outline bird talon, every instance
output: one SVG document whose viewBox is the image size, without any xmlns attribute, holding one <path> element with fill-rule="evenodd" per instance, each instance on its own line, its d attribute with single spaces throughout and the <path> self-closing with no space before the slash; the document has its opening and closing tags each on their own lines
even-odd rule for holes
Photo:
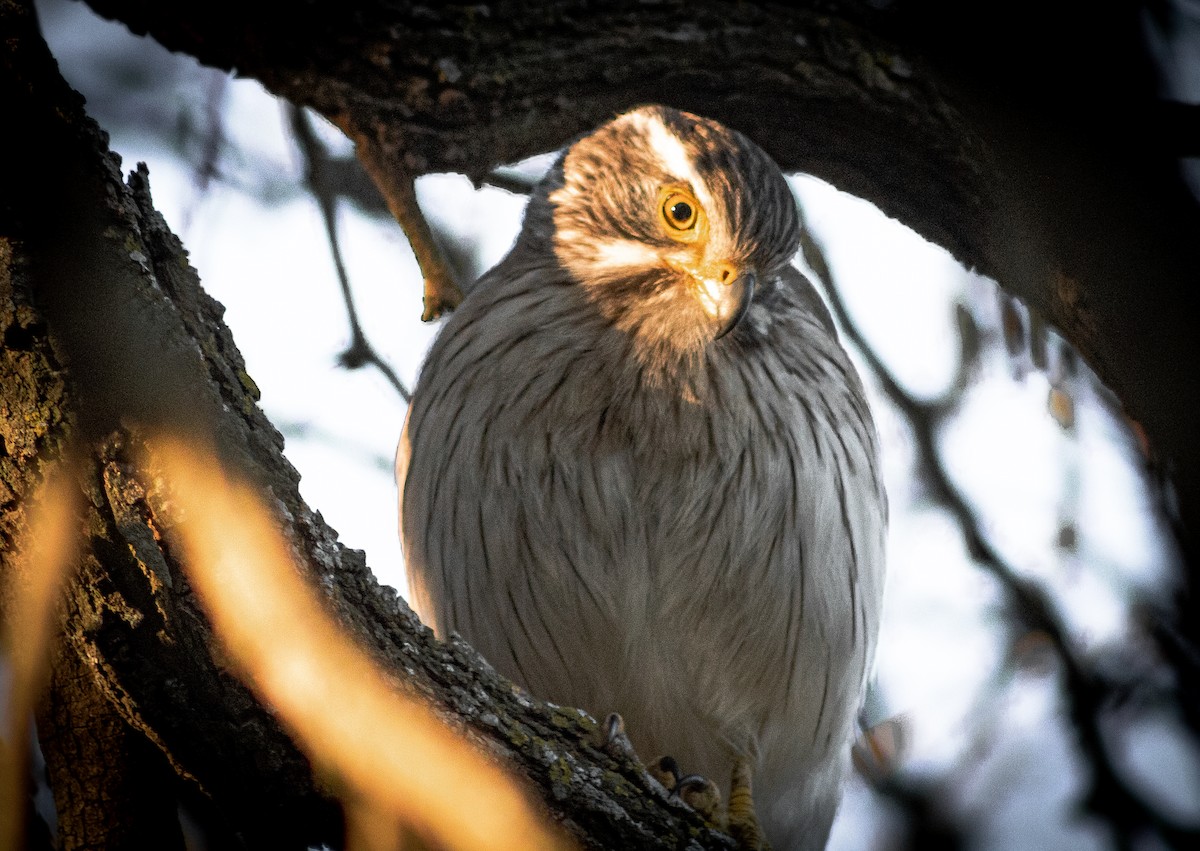
<svg viewBox="0 0 1200 851">
<path fill-rule="evenodd" d="M 720 790 L 713 781 L 700 775 L 692 774 L 679 779 L 674 791 L 680 799 L 703 817 L 708 824 L 723 832 L 726 828 L 726 822 L 721 806 L 722 802 Z"/>
<path fill-rule="evenodd" d="M 611 742 L 619 736 L 625 736 L 625 730 L 623 718 L 619 713 L 613 712 L 606 717 L 604 725 L 605 735 L 605 742 Z"/>
<path fill-rule="evenodd" d="M 648 773 L 664 787 L 670 795 L 677 798 L 701 815 L 709 825 L 724 832 L 725 824 L 721 809 L 721 794 L 715 783 L 699 774 L 684 775 L 676 759 L 670 756 L 662 756 L 647 766 Z"/>
<path fill-rule="evenodd" d="M 599 728 L 599 738 L 598 747 L 614 758 L 636 758 L 636 752 L 625 731 L 625 723 L 620 713 L 612 712 L 605 719 Z"/>
<path fill-rule="evenodd" d="M 682 775 L 681 770 L 675 758 L 668 756 L 661 756 L 647 766 L 647 772 L 669 793 L 674 794 Z"/>
</svg>

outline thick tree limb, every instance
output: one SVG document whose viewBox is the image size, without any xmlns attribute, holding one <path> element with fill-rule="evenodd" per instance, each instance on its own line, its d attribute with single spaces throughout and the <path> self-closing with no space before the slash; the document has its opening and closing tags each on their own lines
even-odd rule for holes
<svg viewBox="0 0 1200 851">
<path fill-rule="evenodd" d="M 178 801 L 172 785 L 173 773 L 166 758 L 146 737 L 126 723 L 99 684 L 90 664 L 73 647 L 64 647 L 54 654 L 51 685 L 37 716 L 38 736 L 47 766 L 47 778 L 55 799 L 58 846 L 61 850 L 153 847 L 165 851 L 181 851 L 185 848 L 177 813 Z"/>
<path fill-rule="evenodd" d="M 1193 288 L 1200 275 L 1200 211 L 1178 178 L 1178 144 L 1150 132 L 1115 134 L 1113 126 L 1156 127 L 1152 80 L 1139 42 L 1141 27 L 1135 6 L 1081 7 L 1094 38 L 1079 40 L 1069 14 L 1056 24 L 1031 3 L 905 3 L 880 13 L 858 3 L 813 0 L 803 9 L 736 2 L 589 3 L 454 5 L 378 2 L 349 6 L 325 0 L 292 4 L 283 16 L 265 1 L 238 4 L 236 16 L 212 2 L 157 3 L 152 0 L 89 0 L 94 8 L 208 64 L 256 77 L 275 93 L 354 126 L 384 128 L 404 140 L 405 166 L 413 175 L 440 170 L 460 171 L 480 182 L 491 167 L 551 148 L 633 103 L 658 101 L 709 115 L 749 133 L 787 169 L 810 172 L 869 200 L 1019 296 L 1067 336 L 1148 432 L 1175 487 L 1187 528 L 1200 530 L 1200 339 Z"/>
</svg>

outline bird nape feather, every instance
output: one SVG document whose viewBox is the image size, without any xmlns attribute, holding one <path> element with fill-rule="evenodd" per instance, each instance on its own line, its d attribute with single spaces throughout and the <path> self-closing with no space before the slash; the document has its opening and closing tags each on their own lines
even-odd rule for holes
<svg viewBox="0 0 1200 851">
<path fill-rule="evenodd" d="M 421 369 L 398 452 L 402 536 L 413 604 L 440 636 L 457 631 L 503 673 L 537 696 L 601 716 L 616 710 L 642 757 L 671 754 L 683 768 L 725 784 L 739 759 L 750 765 L 759 817 L 775 849 L 822 848 L 834 817 L 878 630 L 883 585 L 886 514 L 875 429 L 861 385 L 819 296 L 792 264 L 801 234 L 795 201 L 776 163 L 747 137 L 708 119 L 656 105 L 623 114 L 570 145 L 532 194 L 516 245 L 473 289 L 445 325 Z"/>
</svg>

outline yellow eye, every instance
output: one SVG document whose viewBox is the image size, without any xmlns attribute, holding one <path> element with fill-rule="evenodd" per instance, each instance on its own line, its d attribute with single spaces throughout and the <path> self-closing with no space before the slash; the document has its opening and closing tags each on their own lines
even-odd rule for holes
<svg viewBox="0 0 1200 851">
<path fill-rule="evenodd" d="M 675 239 L 687 240 L 694 238 L 700 219 L 701 209 L 698 201 L 692 193 L 678 188 L 663 191 L 660 213 L 668 235 Z"/>
</svg>

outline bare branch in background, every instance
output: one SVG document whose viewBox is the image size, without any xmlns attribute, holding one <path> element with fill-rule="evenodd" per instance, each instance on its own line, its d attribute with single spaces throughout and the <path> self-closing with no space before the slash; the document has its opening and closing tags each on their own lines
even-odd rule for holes
<svg viewBox="0 0 1200 851">
<path fill-rule="evenodd" d="M 199 201 L 205 197 L 213 181 L 219 177 L 218 160 L 222 149 L 227 142 L 223 124 L 223 116 L 229 85 L 229 75 L 213 72 L 209 76 L 204 99 L 204 126 L 202 130 L 202 145 L 198 157 L 192 161 L 192 180 L 195 193 L 184 212 L 181 229 L 188 232 Z"/>
<path fill-rule="evenodd" d="M 375 366 L 396 390 L 406 403 L 411 400 L 411 394 L 392 368 L 376 351 L 367 339 L 361 327 L 341 252 L 337 229 L 337 207 L 338 193 L 328 176 L 328 169 L 331 159 L 326 149 L 316 137 L 310 122 L 301 107 L 288 105 L 287 109 L 294 135 L 304 157 L 306 183 L 320 210 L 339 282 L 350 326 L 351 344 L 340 356 L 340 364 L 352 370 L 367 364 Z"/>
<path fill-rule="evenodd" d="M 1148 677 L 1145 670 L 1125 670 L 1119 682 L 1080 651 L 1043 588 L 1020 576 L 989 542 L 978 517 L 950 478 L 937 448 L 937 431 L 953 408 L 951 394 L 933 402 L 921 402 L 905 391 L 866 339 L 847 311 L 822 248 L 802 219 L 802 255 L 816 276 L 843 331 L 864 358 L 888 399 L 908 422 L 912 432 L 918 470 L 934 501 L 949 511 L 961 529 L 971 559 L 998 582 L 1019 635 L 1035 632 L 1043 635 L 1059 660 L 1064 678 L 1062 692 L 1066 710 L 1076 733 L 1079 749 L 1090 770 L 1091 787 L 1081 802 L 1083 809 L 1110 827 L 1119 848 L 1133 848 L 1148 829 L 1175 847 L 1189 847 L 1200 835 L 1200 831 L 1174 823 L 1171 818 L 1132 790 L 1119 773 L 1103 730 L 1108 711 L 1129 692 L 1138 679 Z M 894 793 L 894 783 L 882 787 Z"/>
</svg>

